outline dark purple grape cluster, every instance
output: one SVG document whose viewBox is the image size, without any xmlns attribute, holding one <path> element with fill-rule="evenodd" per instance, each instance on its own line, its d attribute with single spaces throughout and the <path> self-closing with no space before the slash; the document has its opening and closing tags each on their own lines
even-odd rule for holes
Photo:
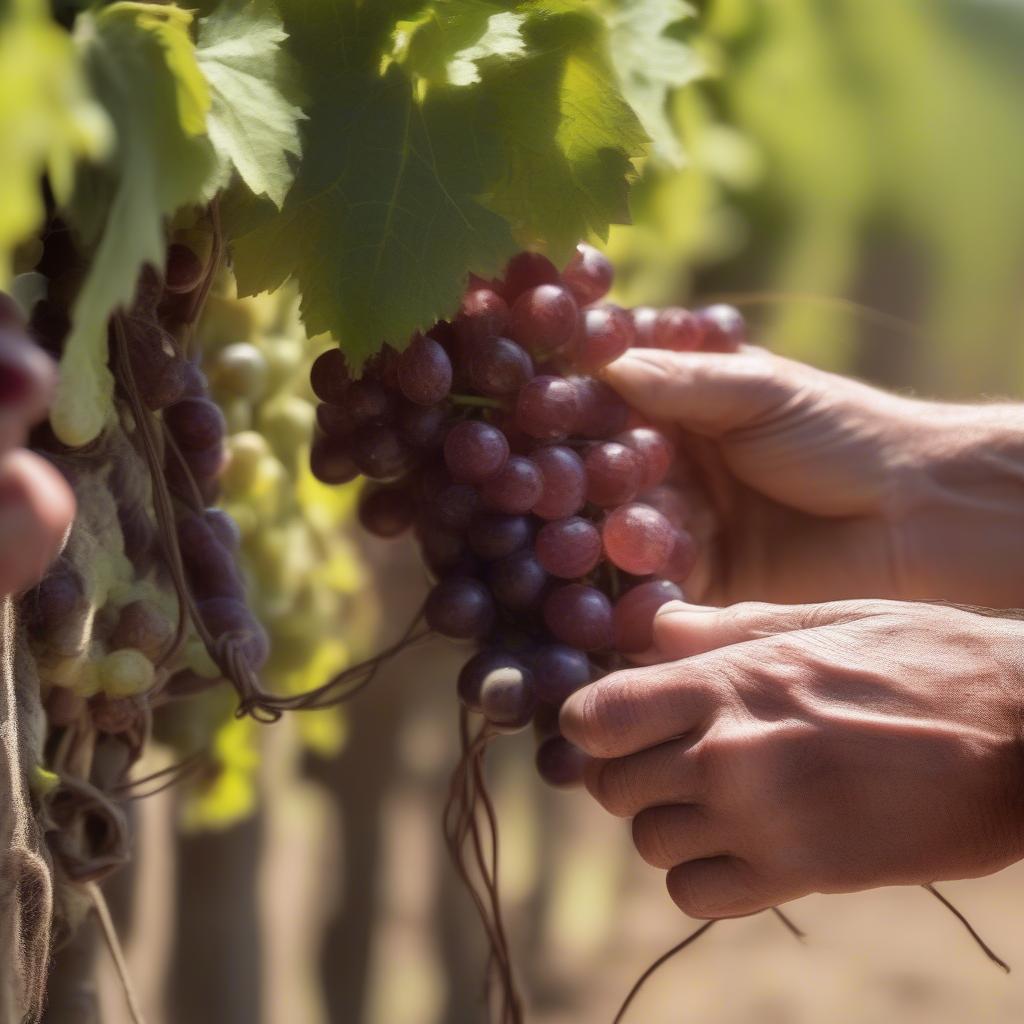
<svg viewBox="0 0 1024 1024">
<path fill-rule="evenodd" d="M 375 482 L 362 493 L 360 522 L 373 535 L 391 538 L 413 529 L 435 583 L 425 605 L 425 621 L 436 633 L 479 645 L 458 678 L 458 697 L 500 731 L 516 731 L 534 722 L 539 740 L 537 763 L 541 775 L 555 786 L 579 782 L 584 757 L 558 734 L 557 710 L 570 694 L 619 664 L 622 657 L 651 647 L 654 614 L 663 603 L 678 598 L 696 559 L 696 543 L 686 528 L 685 502 L 665 484 L 676 454 L 668 437 L 640 421 L 613 389 L 593 375 L 633 346 L 732 352 L 745 340 L 744 320 L 732 306 L 627 310 L 602 301 L 612 285 L 613 265 L 597 249 L 583 243 L 562 273 L 544 256 L 527 252 L 512 259 L 502 280 L 471 279 L 457 316 L 415 336 L 401 354 L 387 345 L 354 380 L 339 349 L 324 353 L 311 368 L 312 387 L 320 401 L 311 459 L 313 474 L 328 484 L 346 483 L 361 475 Z"/>
</svg>

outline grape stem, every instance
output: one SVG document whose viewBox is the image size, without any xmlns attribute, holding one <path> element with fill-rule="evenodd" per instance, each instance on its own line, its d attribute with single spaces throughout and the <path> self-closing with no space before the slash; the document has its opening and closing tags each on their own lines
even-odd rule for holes
<svg viewBox="0 0 1024 1024">
<path fill-rule="evenodd" d="M 451 403 L 458 406 L 471 407 L 491 408 L 498 409 L 502 408 L 502 402 L 498 399 L 481 396 L 468 395 L 459 393 L 450 393 L 448 398 Z"/>
</svg>

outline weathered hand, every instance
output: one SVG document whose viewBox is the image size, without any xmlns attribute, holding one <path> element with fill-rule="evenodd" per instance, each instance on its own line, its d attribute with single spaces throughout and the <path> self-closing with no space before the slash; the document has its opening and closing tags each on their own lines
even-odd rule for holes
<svg viewBox="0 0 1024 1024">
<path fill-rule="evenodd" d="M 639 852 L 651 865 L 668 870 L 668 890 L 679 907 L 693 917 L 715 918 L 748 914 L 814 892 L 840 892 L 985 875 L 1024 857 L 1024 756 L 1021 706 L 1024 695 L 1024 623 L 937 605 L 855 601 L 816 606 L 739 605 L 722 610 L 673 603 L 663 608 L 654 625 L 658 649 L 669 663 L 613 673 L 571 696 L 561 712 L 562 732 L 598 760 L 589 767 L 587 787 L 609 812 L 633 819 L 633 836 Z"/>
<path fill-rule="evenodd" d="M 704 554 L 687 592 L 691 598 L 715 605 L 747 600 L 802 602 L 862 597 L 910 600 L 937 599 L 999 607 L 1024 604 L 1024 405 L 961 406 L 911 400 L 748 347 L 736 354 L 677 353 L 635 349 L 605 370 L 608 381 L 647 417 L 676 426 L 683 462 L 693 463 L 699 508 L 696 527 Z"/>
</svg>

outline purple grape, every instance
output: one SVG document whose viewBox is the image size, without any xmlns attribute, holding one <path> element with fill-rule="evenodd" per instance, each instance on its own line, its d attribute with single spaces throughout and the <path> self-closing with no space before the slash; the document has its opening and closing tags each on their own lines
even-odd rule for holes
<svg viewBox="0 0 1024 1024">
<path fill-rule="evenodd" d="M 417 525 L 417 535 L 424 560 L 431 572 L 436 576 L 446 576 L 460 569 L 459 575 L 472 575 L 472 572 L 463 571 L 471 564 L 474 558 L 461 534 L 451 531 L 431 522 Z"/>
<path fill-rule="evenodd" d="M 365 489 L 361 496 L 358 509 L 359 520 L 364 529 L 375 536 L 383 538 L 391 538 L 399 536 L 412 526 L 415 516 L 416 508 L 407 487 L 397 485 L 385 485 Z"/>
<path fill-rule="evenodd" d="M 534 674 L 538 696 L 543 701 L 559 707 L 573 693 L 590 683 L 593 677 L 593 669 L 585 653 L 568 645 L 555 643 L 543 646 L 532 652 L 530 659 Z"/>
<path fill-rule="evenodd" d="M 660 571 L 665 578 L 677 583 L 685 582 L 694 570 L 697 560 L 698 554 L 696 542 L 690 533 L 684 529 L 678 527 L 675 531 L 672 550 L 667 561 Z"/>
<path fill-rule="evenodd" d="M 186 398 L 165 409 L 163 414 L 164 424 L 181 449 L 197 449 L 208 448 L 223 440 L 227 430 L 225 418 L 217 404 L 206 398 Z"/>
<path fill-rule="evenodd" d="M 589 759 L 583 751 L 561 736 L 554 736 L 541 743 L 536 753 L 536 765 L 538 773 L 547 784 L 557 788 L 571 788 L 583 784 L 585 769 Z"/>
<path fill-rule="evenodd" d="M 320 401 L 339 405 L 344 402 L 347 390 L 352 381 L 345 357 L 339 348 L 332 348 L 322 353 L 313 363 L 310 372 L 310 381 L 313 392 Z"/>
<path fill-rule="evenodd" d="M 481 483 L 497 475 L 505 465 L 509 455 L 509 444 L 503 433 L 495 427 L 478 420 L 466 420 L 453 427 L 446 436 L 444 444 L 445 461 L 450 472 L 456 480 L 473 483 Z"/>
<path fill-rule="evenodd" d="M 448 411 L 443 405 L 425 406 L 409 404 L 400 410 L 397 419 L 397 425 L 400 436 L 413 448 L 422 449 L 430 449 L 440 446 L 443 442 L 447 425 Z"/>
<path fill-rule="evenodd" d="M 239 645 L 242 656 L 253 671 L 258 671 L 267 661 L 270 651 L 269 639 L 263 628 L 243 601 L 228 597 L 215 597 L 199 602 L 197 607 L 201 620 L 215 639 L 230 637 Z"/>
<path fill-rule="evenodd" d="M 368 424 L 357 428 L 350 441 L 350 452 L 352 460 L 362 474 L 372 479 L 381 480 L 393 479 L 402 475 L 408 470 L 411 460 L 411 451 L 393 427 L 379 424 Z"/>
<path fill-rule="evenodd" d="M 237 551 L 241 542 L 241 533 L 237 523 L 230 514 L 220 508 L 207 508 L 201 514 L 202 518 L 213 532 L 224 548 L 230 551 Z"/>
<path fill-rule="evenodd" d="M 518 254 L 511 259 L 506 268 L 503 292 L 507 301 L 511 304 L 523 293 L 530 289 L 547 284 L 558 284 L 561 279 L 558 270 L 548 258 L 538 253 L 526 251 Z"/>
<path fill-rule="evenodd" d="M 316 419 L 318 428 L 327 436 L 337 439 L 347 439 L 355 429 L 355 425 L 348 407 L 344 405 L 337 405 L 321 402 L 316 409 Z"/>
<path fill-rule="evenodd" d="M 479 287 L 467 291 L 463 298 L 459 315 L 455 323 L 455 333 L 458 343 L 458 352 L 464 358 L 468 358 L 477 344 L 490 336 L 501 335 L 508 323 L 509 311 L 507 303 L 497 292 L 488 287 Z"/>
<path fill-rule="evenodd" d="M 402 393 L 407 399 L 419 405 L 430 406 L 444 399 L 451 389 L 453 373 L 450 359 L 442 346 L 432 338 L 418 334 L 399 357 L 397 367 L 398 382 Z"/>
<path fill-rule="evenodd" d="M 583 459 L 587 475 L 587 500 L 601 507 L 616 506 L 633 500 L 638 494 L 643 473 L 643 465 L 636 451 L 618 442 L 606 442 L 592 446 Z"/>
<path fill-rule="evenodd" d="M 377 381 L 365 378 L 351 382 L 343 401 L 354 426 L 390 423 L 394 418 L 398 407 L 394 394 Z"/>
<path fill-rule="evenodd" d="M 488 569 L 487 580 L 495 600 L 504 608 L 517 612 L 533 610 L 538 607 L 544 594 L 549 578 L 531 550 L 521 549 L 492 563 Z"/>
<path fill-rule="evenodd" d="M 510 658 L 505 665 L 492 668 L 484 677 L 481 683 L 479 695 L 480 710 L 490 723 L 503 732 L 515 732 L 529 725 L 537 704 L 537 700 L 532 674 L 527 666 L 517 659 Z"/>
<path fill-rule="evenodd" d="M 517 673 L 522 677 L 526 677 L 530 672 L 522 661 L 506 650 L 487 648 L 477 653 L 465 663 L 458 677 L 457 689 L 459 698 L 466 707 L 475 712 L 481 712 L 481 695 L 485 681 L 494 673 L 512 671 Z"/>
<path fill-rule="evenodd" d="M 469 382 L 475 390 L 485 395 L 498 397 L 514 394 L 534 376 L 533 361 L 525 349 L 509 339 L 497 336 L 489 336 L 478 340 L 467 355 Z"/>
<path fill-rule="evenodd" d="M 475 518 L 468 529 L 467 538 L 472 551 L 486 561 L 493 561 L 507 556 L 529 544 L 532 539 L 533 532 L 529 519 L 525 516 L 519 516 L 496 514 L 482 514 Z"/>
<path fill-rule="evenodd" d="M 634 346 L 650 348 L 655 347 L 655 336 L 656 325 L 660 312 L 657 308 L 649 306 L 637 306 L 630 311 L 634 329 Z"/>
<path fill-rule="evenodd" d="M 494 602 L 487 588 L 479 580 L 462 577 L 452 577 L 441 581 L 434 586 L 425 604 L 425 619 L 431 629 L 449 638 L 462 639 L 471 639 L 485 636 L 493 626 L 495 615 Z"/>
<path fill-rule="evenodd" d="M 522 387 L 518 395 L 515 412 L 515 425 L 531 437 L 544 440 L 560 439 L 571 433 L 578 419 L 579 409 L 576 390 L 571 382 L 560 377 L 544 375 L 535 377 Z"/>
<path fill-rule="evenodd" d="M 629 417 L 629 407 L 621 397 L 606 383 L 592 377 L 569 377 L 577 394 L 578 415 L 572 433 L 590 439 L 604 439 L 613 436 L 626 428 Z"/>
<path fill-rule="evenodd" d="M 535 554 L 540 565 L 553 576 L 565 579 L 576 579 L 584 576 L 595 568 L 601 559 L 602 551 L 601 535 L 595 526 L 587 520 L 575 516 L 549 522 L 540 529 L 535 542 Z"/>
<path fill-rule="evenodd" d="M 571 343 L 577 332 L 579 316 L 577 304 L 570 291 L 560 284 L 543 284 L 522 293 L 511 308 L 507 334 L 536 357 L 545 357 L 563 350 Z"/>
<path fill-rule="evenodd" d="M 511 455 L 500 472 L 481 486 L 480 493 L 486 508 L 509 514 L 523 514 L 530 511 L 541 498 L 543 487 L 543 479 L 537 465 L 529 458 L 518 455 Z"/>
<path fill-rule="evenodd" d="M 316 479 L 328 485 L 338 485 L 348 483 L 356 478 L 360 471 L 353 459 L 347 442 L 319 434 L 314 439 L 311 450 L 310 463 L 311 470 Z"/>
<path fill-rule="evenodd" d="M 549 446 L 536 450 L 531 458 L 540 471 L 543 483 L 542 496 L 532 509 L 534 514 L 544 519 L 560 519 L 576 514 L 585 504 L 586 474 L 583 461 L 573 450 L 562 446 Z"/>
<path fill-rule="evenodd" d="M 590 305 L 604 297 L 612 287 L 614 276 L 614 271 L 611 261 L 602 253 L 591 245 L 582 242 L 577 245 L 576 253 L 561 275 L 562 279 L 572 292 L 580 306 Z"/>
<path fill-rule="evenodd" d="M 173 243 L 168 248 L 164 282 L 165 291 L 171 294 L 185 294 L 194 291 L 203 279 L 205 269 L 202 262 L 193 250 L 182 244 Z"/>
<path fill-rule="evenodd" d="M 660 431 L 646 427 L 637 427 L 623 432 L 616 436 L 614 440 L 636 451 L 641 460 L 643 475 L 640 485 L 641 494 L 659 485 L 664 479 L 671 467 L 675 454 L 674 446 Z"/>
<path fill-rule="evenodd" d="M 675 529 L 661 513 L 647 505 L 639 503 L 629 503 L 618 507 L 609 512 L 602 525 L 602 537 L 607 558 L 617 567 L 628 573 L 640 576 L 661 571 L 671 556 L 675 540 Z"/>
<path fill-rule="evenodd" d="M 611 639 L 612 609 L 609 599 L 600 591 L 593 587 L 577 583 L 570 583 L 554 589 L 545 601 L 543 611 L 545 623 L 555 638 L 565 644 L 581 650 L 598 650 L 608 647 Z"/>
<path fill-rule="evenodd" d="M 212 527 L 201 515 L 189 515 L 179 521 L 176 528 L 179 547 L 192 592 L 197 599 L 216 598 L 236 598 L 243 601 L 245 594 L 245 586 L 238 573 L 234 553 L 223 545 Z"/>
<path fill-rule="evenodd" d="M 697 350 L 701 343 L 702 330 L 698 317 L 683 307 L 668 307 L 659 313 L 654 326 L 652 347 L 681 352 Z"/>
<path fill-rule="evenodd" d="M 703 351 L 729 353 L 737 351 L 741 344 L 745 343 L 747 334 L 745 320 L 742 314 L 731 305 L 717 304 L 695 311 L 701 333 L 700 347 Z"/>
<path fill-rule="evenodd" d="M 613 624 L 614 646 L 617 651 L 626 654 L 640 653 L 649 649 L 653 642 L 653 622 L 659 608 L 670 601 L 682 599 L 683 595 L 678 586 L 666 579 L 658 579 L 645 582 L 631 588 L 618 598 L 613 609 Z"/>
<path fill-rule="evenodd" d="M 583 316 L 583 330 L 577 335 L 574 356 L 574 363 L 586 372 L 594 372 L 613 362 L 629 348 L 635 339 L 632 321 L 629 315 L 618 306 L 606 305 L 585 310 Z"/>
</svg>

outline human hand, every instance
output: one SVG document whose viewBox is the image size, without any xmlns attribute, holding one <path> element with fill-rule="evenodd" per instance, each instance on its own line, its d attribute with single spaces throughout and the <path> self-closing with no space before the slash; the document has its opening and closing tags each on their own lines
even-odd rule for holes
<svg viewBox="0 0 1024 1024">
<path fill-rule="evenodd" d="M 1024 623 L 937 605 L 858 601 L 796 607 L 744 604 L 721 610 L 673 602 L 662 609 L 654 623 L 657 648 L 670 663 L 612 673 L 571 696 L 561 711 L 561 732 L 597 760 L 588 767 L 587 787 L 607 811 L 633 819 L 633 840 L 645 861 L 668 872 L 668 891 L 679 907 L 693 917 L 714 918 L 749 914 L 813 892 L 833 893 L 986 875 L 1024 857 L 1024 757 L 1021 704 L 1024 693 Z"/>
<path fill-rule="evenodd" d="M 791 603 L 858 597 L 946 600 L 1000 607 L 1024 605 L 1024 405 L 961 406 L 919 401 L 887 393 L 747 346 L 734 355 L 634 349 L 604 371 L 608 381 L 637 409 L 658 422 L 674 425 L 685 472 L 688 463 L 696 485 L 685 490 L 696 508 L 694 530 L 702 544 L 702 558 L 687 591 L 694 599 L 715 605 L 753 599 Z"/>
<path fill-rule="evenodd" d="M 63 476 L 47 461 L 20 447 L 25 442 L 29 427 L 43 417 L 50 399 L 55 375 L 52 360 L 26 337 L 9 313 L 7 319 L 0 323 L 0 595 L 16 594 L 38 581 L 58 554 L 74 514 L 74 497 Z"/>
</svg>

